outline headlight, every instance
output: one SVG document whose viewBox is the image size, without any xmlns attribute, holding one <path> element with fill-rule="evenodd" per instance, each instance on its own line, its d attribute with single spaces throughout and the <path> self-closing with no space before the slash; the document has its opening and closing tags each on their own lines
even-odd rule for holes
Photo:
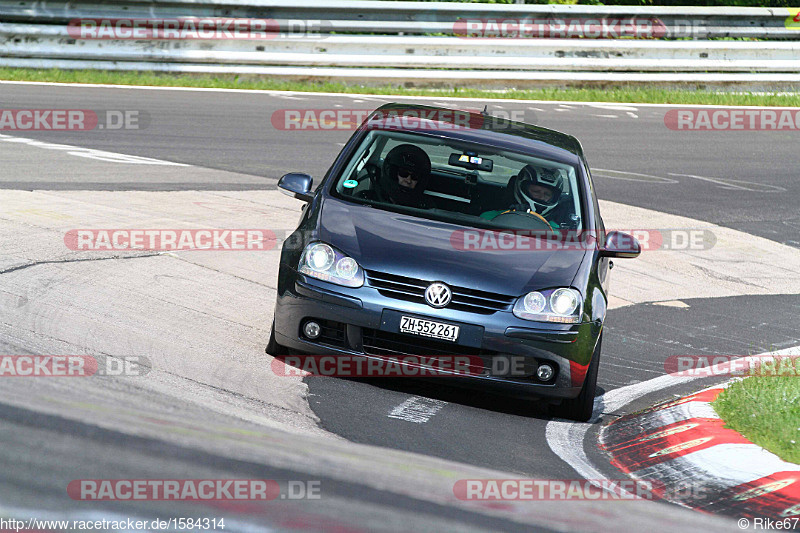
<svg viewBox="0 0 800 533">
<path fill-rule="evenodd" d="M 523 307 L 526 313 L 534 314 L 538 314 L 545 310 L 547 302 L 546 298 L 540 292 L 531 292 L 526 295 L 523 300 Z"/>
<path fill-rule="evenodd" d="M 335 259 L 335 253 L 331 247 L 325 244 L 317 243 L 308 248 L 306 255 L 306 264 L 312 271 L 323 272 L 329 270 L 334 263 Z"/>
<path fill-rule="evenodd" d="M 572 315 L 578 306 L 579 299 L 573 290 L 562 288 L 564 289 L 558 289 L 551 294 L 550 299 L 551 308 L 553 312 L 559 315 Z"/>
<path fill-rule="evenodd" d="M 302 254 L 298 271 L 306 275 L 332 283 L 352 287 L 361 287 L 365 281 L 363 271 L 355 260 L 324 243 L 316 242 L 308 245 Z"/>
<path fill-rule="evenodd" d="M 513 309 L 513 314 L 519 318 L 534 321 L 566 323 L 579 323 L 581 319 L 582 307 L 582 297 L 577 290 L 570 288 L 559 288 L 532 292 L 518 299 Z"/>
</svg>

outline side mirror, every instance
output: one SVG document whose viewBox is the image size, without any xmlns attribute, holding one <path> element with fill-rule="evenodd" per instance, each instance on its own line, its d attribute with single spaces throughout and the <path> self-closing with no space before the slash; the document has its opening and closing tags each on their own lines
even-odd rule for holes
<svg viewBox="0 0 800 533">
<path fill-rule="evenodd" d="M 639 256 L 641 252 L 641 247 L 637 239 L 627 233 L 616 231 L 607 232 L 605 244 L 600 249 L 601 256 L 616 258 L 635 258 Z"/>
<path fill-rule="evenodd" d="M 305 173 L 289 173 L 279 178 L 278 186 L 283 193 L 305 202 L 310 202 L 313 198 L 313 194 L 311 190 L 313 178 Z"/>
</svg>

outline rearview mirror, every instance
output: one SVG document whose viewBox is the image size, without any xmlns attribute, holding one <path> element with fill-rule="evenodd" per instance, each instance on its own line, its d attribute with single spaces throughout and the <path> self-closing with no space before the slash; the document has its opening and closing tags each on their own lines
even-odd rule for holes
<svg viewBox="0 0 800 533">
<path fill-rule="evenodd" d="M 467 153 L 462 154 L 452 153 L 449 157 L 448 164 L 452 166 L 456 166 L 472 170 L 481 170 L 489 172 L 493 171 L 493 160 L 485 158 L 479 157 L 473 153 Z"/>
<path fill-rule="evenodd" d="M 626 233 L 618 231 L 609 231 L 606 236 L 605 244 L 600 249 L 600 254 L 603 256 L 617 258 L 636 258 L 641 252 L 641 247 L 636 238 Z"/>
<path fill-rule="evenodd" d="M 303 173 L 289 173 L 279 178 L 278 186 L 283 193 L 305 202 L 309 202 L 314 198 L 311 192 L 311 188 L 313 181 L 312 177 Z"/>
</svg>

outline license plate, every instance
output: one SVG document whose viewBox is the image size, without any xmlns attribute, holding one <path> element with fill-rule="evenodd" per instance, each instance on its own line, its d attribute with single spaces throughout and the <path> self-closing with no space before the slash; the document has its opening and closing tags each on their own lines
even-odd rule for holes
<svg viewBox="0 0 800 533">
<path fill-rule="evenodd" d="M 457 340 L 459 332 L 459 326 L 422 319 L 412 317 L 402 316 L 400 323 L 400 332 L 429 337 L 454 342 Z"/>
</svg>

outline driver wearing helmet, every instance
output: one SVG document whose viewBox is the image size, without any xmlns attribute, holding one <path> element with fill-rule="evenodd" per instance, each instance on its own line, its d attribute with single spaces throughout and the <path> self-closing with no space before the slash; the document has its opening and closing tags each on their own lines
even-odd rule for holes
<svg viewBox="0 0 800 533">
<path fill-rule="evenodd" d="M 381 183 L 385 199 L 396 204 L 424 209 L 428 207 L 425 201 L 424 192 L 429 182 L 431 169 L 431 162 L 426 152 L 419 147 L 411 144 L 403 144 L 391 149 L 384 159 L 382 178 Z"/>
<path fill-rule="evenodd" d="M 528 164 L 521 170 L 513 186 L 513 194 L 514 204 L 507 210 L 499 210 L 483 213 L 480 217 L 491 220 L 503 213 L 511 211 L 518 211 L 536 213 L 546 219 L 552 227 L 559 228 L 561 223 L 567 218 L 568 214 L 564 212 L 566 207 L 559 203 L 561 196 L 563 184 L 563 170 L 556 168 L 538 167 Z"/>
<path fill-rule="evenodd" d="M 363 197 L 373 200 L 388 202 L 400 205 L 424 209 L 429 207 L 425 201 L 424 192 L 430 180 L 431 162 L 426 152 L 417 146 L 410 144 L 402 144 L 391 149 L 385 157 L 380 175 L 377 179 L 372 190 L 364 191 Z"/>
</svg>

